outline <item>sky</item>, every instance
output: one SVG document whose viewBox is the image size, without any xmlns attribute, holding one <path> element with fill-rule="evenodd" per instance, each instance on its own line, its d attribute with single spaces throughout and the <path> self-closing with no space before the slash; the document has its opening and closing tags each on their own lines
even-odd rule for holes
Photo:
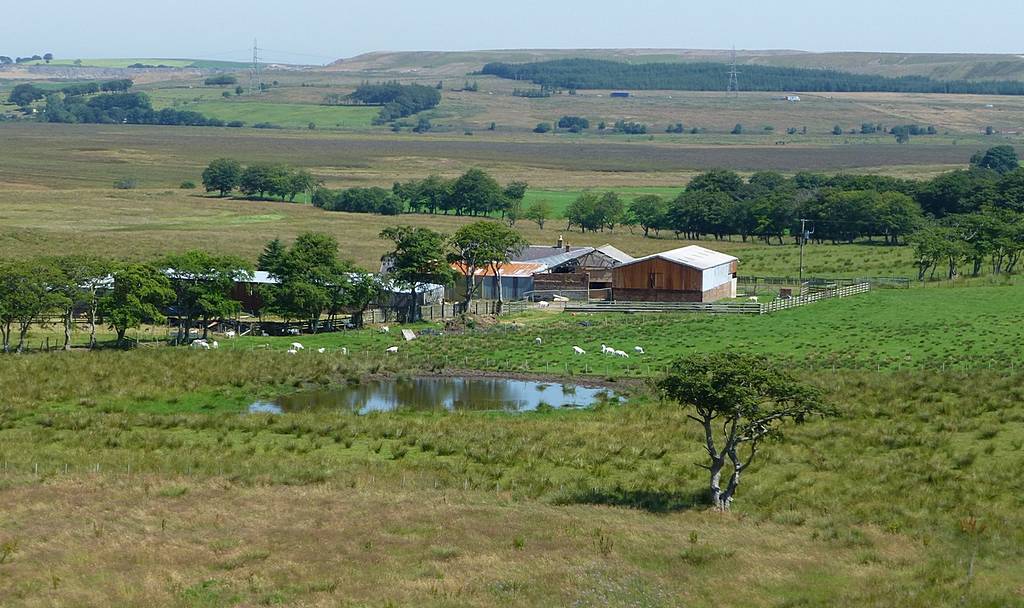
<svg viewBox="0 0 1024 608">
<path fill-rule="evenodd" d="M 82 0 L 49 0 L 41 10 L 7 11 L 0 20 L 0 55 L 27 56 L 49 52 L 63 58 L 201 58 L 231 60 L 251 59 L 252 39 L 257 38 L 268 61 L 320 64 L 370 51 L 507 49 L 516 48 L 689 48 L 790 49 L 817 51 L 969 52 L 1024 54 L 1024 3 L 1019 0 L 984 0 L 978 3 L 947 0 L 734 0 L 730 1 L 654 0 L 511 0 L 502 2 L 462 0 L 391 0 L 384 2 L 313 0 L 272 1 L 268 0 L 177 0 L 173 2 L 140 2 L 136 0 L 93 0 L 84 11 Z"/>
</svg>

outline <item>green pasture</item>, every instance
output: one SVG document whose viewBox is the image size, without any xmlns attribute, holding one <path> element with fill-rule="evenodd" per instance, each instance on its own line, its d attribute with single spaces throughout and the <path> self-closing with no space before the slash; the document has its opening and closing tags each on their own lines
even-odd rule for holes
<svg viewBox="0 0 1024 608">
<path fill-rule="evenodd" d="M 591 190 L 567 189 L 529 189 L 524 198 L 523 204 L 524 208 L 537 201 L 546 201 L 551 205 L 555 218 L 560 218 L 569 205 L 584 192 L 591 191 L 600 193 L 611 191 L 618 193 L 627 203 L 642 195 L 653 194 L 661 196 L 667 200 L 673 199 L 683 190 L 681 186 L 677 188 L 671 187 L 625 187 L 595 188 Z M 557 223 L 556 219 L 553 223 Z"/>
<path fill-rule="evenodd" d="M 303 336 L 300 340 L 307 349 L 301 356 L 316 357 L 319 346 L 334 351 L 344 346 L 361 357 L 383 357 L 386 347 L 399 346 L 399 354 L 390 356 L 411 367 L 432 369 L 461 368 L 565 374 L 583 374 L 607 377 L 652 376 L 664 372 L 674 359 L 693 353 L 738 350 L 769 355 L 785 365 L 816 369 L 988 369 L 1010 370 L 1024 368 L 1024 311 L 1018 305 L 1024 295 L 1024 283 L 1000 285 L 882 289 L 843 299 L 829 300 L 768 315 L 648 314 L 571 314 L 547 312 L 526 313 L 493 329 L 419 338 L 406 344 L 395 330 L 386 334 L 370 330 Z M 221 344 L 228 349 L 267 348 L 284 351 L 294 338 L 244 338 Z M 600 354 L 601 343 L 629 352 L 629 360 Z M 572 345 L 587 350 L 586 356 L 573 356 Z M 644 347 L 645 355 L 634 353 L 634 346 Z M 542 346 L 533 342 L 542 337 Z"/>
</svg>

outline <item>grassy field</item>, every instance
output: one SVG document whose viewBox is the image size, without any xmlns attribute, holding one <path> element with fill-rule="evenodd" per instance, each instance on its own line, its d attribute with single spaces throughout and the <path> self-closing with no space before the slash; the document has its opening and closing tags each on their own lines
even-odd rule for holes
<svg viewBox="0 0 1024 608">
<path fill-rule="evenodd" d="M 937 286 L 925 289 L 876 289 L 870 293 L 761 316 L 649 314 L 645 315 L 530 313 L 492 330 L 425 337 L 404 345 L 400 336 L 370 332 L 347 332 L 305 337 L 306 348 L 324 347 L 333 350 L 343 346 L 366 357 L 381 355 L 388 346 L 399 345 L 399 358 L 440 369 L 465 367 L 552 374 L 587 374 L 610 378 L 651 376 L 665 372 L 677 358 L 696 353 L 737 350 L 768 355 L 783 364 L 812 369 L 900 370 L 909 368 L 934 370 L 997 369 L 1007 371 L 1024 369 L 1024 317 L 1019 304 L 1024 295 L 1024 284 L 959 287 Z M 232 341 L 224 347 L 248 350 L 263 344 L 284 352 L 292 338 L 251 338 Z M 633 346 L 642 346 L 646 353 L 625 359 L 600 354 L 601 343 L 633 353 Z M 587 356 L 572 356 L 574 344 L 586 349 Z M 534 344 L 535 337 L 543 337 L 543 345 Z"/>
<path fill-rule="evenodd" d="M 336 356 L 288 357 L 279 352 L 157 350 L 6 357 L 0 364 L 4 408 L 0 412 L 0 540 L 8 549 L 0 589 L 11 605 L 126 605 L 227 606 L 241 603 L 466 605 L 720 606 L 723 593 L 741 605 L 934 606 L 958 602 L 966 606 L 1012 605 L 1023 591 L 1014 575 L 1023 560 L 1018 477 L 1024 434 L 1019 377 L 987 372 L 840 373 L 807 378 L 824 386 L 842 417 L 801 426 L 767 449 L 763 462 L 748 474 L 732 516 L 702 511 L 698 437 L 681 412 L 653 401 L 640 386 L 629 390 L 630 405 L 516 416 L 477 414 L 393 414 L 361 417 L 326 411 L 280 416 L 232 414 L 231 408 L 274 386 L 283 391 L 377 373 L 402 373 L 402 361 Z M 722 579 L 726 567 L 741 574 Z"/>
<path fill-rule="evenodd" d="M 488 170 L 502 180 L 523 179 L 538 187 L 561 189 L 574 188 L 680 186 L 697 171 L 727 166 L 743 172 L 768 169 L 792 173 L 800 170 L 869 172 L 910 177 L 928 177 L 949 169 L 962 167 L 982 145 L 895 145 L 763 146 L 681 145 L 646 141 L 618 142 L 595 138 L 573 139 L 502 136 L 483 137 L 451 134 L 351 134 L 315 131 L 101 125 L 66 125 L 27 123 L 0 123 L 0 137 L 7 143 L 0 152 L 0 184 L 17 189 L 51 188 L 108 187 L 117 179 L 133 175 L 142 187 L 175 187 L 184 179 L 196 180 L 208 161 L 225 155 L 246 162 L 284 162 L 309 169 L 333 186 L 382 185 L 431 174 L 456 175 L 474 166 Z M 362 108 L 339 108 L 341 115 Z"/>
<path fill-rule="evenodd" d="M 280 101 L 255 100 L 247 96 L 234 96 L 224 99 L 222 92 L 233 92 L 234 87 L 203 87 L 172 89 L 157 88 L 145 91 L 151 96 L 155 108 L 171 107 L 198 112 L 210 117 L 228 121 L 242 121 L 250 126 L 260 123 L 269 123 L 283 128 L 304 129 L 312 122 L 318 129 L 369 130 L 373 119 L 379 111 L 375 107 L 328 106 Z"/>
<path fill-rule="evenodd" d="M 756 606 L 999 607 L 1024 604 L 1024 484 L 1024 345 L 1023 282 L 985 278 L 881 291 L 762 316 L 574 315 L 539 310 L 405 343 L 399 332 L 355 331 L 298 338 L 307 348 L 295 357 L 283 352 L 295 338 L 225 338 L 214 352 L 162 347 L 163 326 L 130 332 L 138 348 L 118 351 L 102 330 L 103 349 L 0 356 L 0 604 L 7 606 L 486 606 Z M 195 247 L 254 259 L 268 241 L 315 229 L 338 237 L 342 256 L 374 269 L 388 246 L 375 235 L 400 222 L 451 232 L 472 218 L 419 215 L 394 217 L 324 212 L 306 205 L 221 199 L 177 187 L 218 156 L 306 167 L 332 187 L 382 185 L 436 173 L 452 177 L 473 166 L 532 184 L 526 201 L 545 200 L 561 210 L 583 190 L 673 196 L 694 172 L 706 168 L 859 171 L 921 177 L 964 164 L 977 148 L 1006 139 L 965 135 L 996 116 L 1008 125 L 1024 114 L 1012 99 L 984 109 L 985 98 L 845 96 L 780 106 L 754 95 L 732 102 L 715 95 L 637 97 L 628 108 L 597 94 L 526 102 L 482 78 L 480 93 L 447 93 L 431 117 L 442 132 L 416 136 L 360 126 L 354 109 L 317 106 L 323 94 L 345 90 L 369 74 L 294 71 L 267 75 L 282 82 L 257 101 L 218 98 L 222 89 L 146 84 L 157 103 L 297 127 L 279 130 L 26 124 L 0 124 L 0 258 L 85 253 L 139 261 Z M 659 401 L 647 384 L 680 357 L 723 349 L 765 354 L 823 392 L 839 416 L 791 428 L 783 440 L 766 445 L 746 476 L 731 514 L 706 511 L 700 438 L 682 410 Z M 330 409 L 275 415 L 245 413 L 254 399 L 375 379 L 458 373 L 527 375 L 547 381 L 612 385 L 628 402 L 535 413 L 403 412 L 362 416 Z M 531 123 L 569 112 L 611 118 L 783 126 L 807 124 L 830 129 L 838 108 L 845 120 L 940 122 L 951 132 L 900 147 L 885 138 L 810 135 L 803 143 L 774 146 L 775 132 L 640 138 L 530 134 Z M 860 244 L 808 246 L 805 273 L 810 276 L 915 276 L 910 248 Z M 688 244 L 665 235 L 564 232 L 562 220 L 551 220 L 543 231 L 527 221 L 515 226 L 532 243 L 612 244 L 637 256 Z M 795 275 L 798 248 L 734 241 L 710 244 L 739 257 L 741 275 Z M 29 346 L 60 342 L 58 327 L 32 328 Z M 600 343 L 647 352 L 624 359 L 598 355 Z M 342 113 L 305 130 L 309 110 Z M 138 190 L 111 189 L 124 177 L 139 180 Z M 405 80 L 439 79 L 420 71 Z"/>
<path fill-rule="evenodd" d="M 71 250 L 123 259 L 152 259 L 166 253 L 196 248 L 239 255 L 254 261 L 267 242 L 277 237 L 288 240 L 307 230 L 330 233 L 340 241 L 342 255 L 368 268 L 377 268 L 389 245 L 376 237 L 384 227 L 400 224 L 423 226 L 449 233 L 476 218 L 435 215 L 406 214 L 398 217 L 330 212 L 300 204 L 221 199 L 192 190 L 19 190 L 0 190 L 0 255 L 18 257 L 57 255 Z M 810 245 L 806 250 L 805 270 L 808 276 L 916 276 L 909 247 L 891 247 L 866 243 L 853 245 Z M 565 232 L 564 220 L 550 220 L 543 231 L 531 222 L 520 221 L 515 226 L 531 244 L 554 243 L 561 233 L 573 245 L 599 246 L 609 242 L 636 257 L 683 246 L 691 242 L 674 239 L 672 233 L 662 233 L 661 238 L 644 238 L 638 230 L 633 233 L 621 228 L 613 232 Z M 799 271 L 799 252 L 797 247 L 744 243 L 738 240 L 698 242 L 740 257 L 742 274 L 750 275 L 792 276 Z M 636 190 L 624 189 L 627 196 Z"/>
</svg>

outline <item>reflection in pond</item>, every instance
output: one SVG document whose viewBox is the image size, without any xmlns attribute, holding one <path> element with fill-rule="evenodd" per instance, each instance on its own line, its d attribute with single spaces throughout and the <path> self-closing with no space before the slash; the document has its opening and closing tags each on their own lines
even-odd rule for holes
<svg viewBox="0 0 1024 608">
<path fill-rule="evenodd" d="M 363 414 L 376 411 L 447 409 L 469 411 L 532 411 L 543 405 L 554 407 L 588 407 L 607 400 L 618 400 L 617 396 L 608 389 L 521 380 L 492 378 L 413 378 L 413 379 L 373 381 L 354 386 L 340 386 L 320 390 L 296 392 L 273 399 L 257 401 L 249 406 L 249 413 L 279 413 L 318 409 L 345 409 Z"/>
</svg>

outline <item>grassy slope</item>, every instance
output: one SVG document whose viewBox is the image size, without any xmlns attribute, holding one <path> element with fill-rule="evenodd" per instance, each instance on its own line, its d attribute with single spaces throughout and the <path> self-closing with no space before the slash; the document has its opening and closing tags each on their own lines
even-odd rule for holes
<svg viewBox="0 0 1024 608">
<path fill-rule="evenodd" d="M 278 595 L 288 602 L 391 601 L 427 605 L 553 604 L 618 605 L 719 605 L 722 592 L 743 605 L 939 606 L 962 598 L 966 606 L 1004 605 L 1022 591 L 1013 575 L 1023 561 L 1019 471 L 1024 433 L 1019 376 L 912 373 L 884 375 L 843 372 L 818 378 L 842 417 L 793 429 L 785 442 L 767 447 L 759 464 L 747 475 L 733 517 L 709 516 L 698 507 L 705 475 L 692 464 L 700 458 L 698 437 L 681 412 L 651 403 L 635 392 L 632 406 L 518 416 L 420 414 L 355 417 L 328 411 L 273 417 L 221 413 L 233 395 L 306 379 L 318 384 L 402 366 L 393 359 L 380 367 L 365 358 L 228 351 L 200 353 L 178 350 L 5 358 L 0 364 L 5 408 L 0 411 L 0 457 L 4 462 L 0 540 L 19 541 L 0 588 L 17 605 L 44 605 L 58 599 L 78 605 L 99 605 L 116 597 L 124 605 L 222 606 Z M 182 398 L 177 413 L 144 413 L 147 404 L 163 395 L 185 395 L 203 386 L 209 408 L 190 414 Z M 978 536 L 962 532 L 970 516 L 984 526 Z M 974 579 L 965 587 L 967 563 L 974 555 Z M 727 566 L 744 574 L 723 580 L 720 571 Z M 585 505 L 622 505 L 637 511 Z"/>
<path fill-rule="evenodd" d="M 0 230 L 0 254 L 19 257 L 62 254 L 70 248 L 80 253 L 94 253 L 118 258 L 151 259 L 167 252 L 198 248 L 236 254 L 254 260 L 267 242 L 277 236 L 287 240 L 309 230 L 331 233 L 340 241 L 342 254 L 369 268 L 376 267 L 388 244 L 376 237 L 382 228 L 397 224 L 413 224 L 447 232 L 475 218 L 407 214 L 399 217 L 328 212 L 298 204 L 218 199 L 187 190 L 125 191 L 109 190 L 29 191 L 0 189 L 0 213 L 5 218 Z M 807 275 L 908 276 L 914 272 L 910 248 L 867 245 L 816 245 L 807 248 Z M 532 243 L 553 243 L 561 233 L 573 244 L 598 246 L 609 243 L 638 256 L 686 245 L 669 234 L 647 239 L 623 229 L 596 233 L 564 232 L 564 220 L 551 220 L 542 231 L 533 222 L 517 222 L 517 229 Z M 792 246 L 769 246 L 731 241 L 699 243 L 740 256 L 743 274 L 792 275 L 798 268 L 798 249 Z M 122 150 L 109 158 L 128 157 L 134 167 L 157 160 L 133 150 Z M 566 202 L 572 196 L 554 192 L 555 202 Z M 181 173 L 180 179 L 198 179 L 195 175 Z M 82 158 L 105 153 L 83 152 Z M 120 176 L 139 175 L 135 171 Z"/>
<path fill-rule="evenodd" d="M 1006 286 L 940 287 L 893 290 L 879 289 L 865 295 L 827 301 L 765 316 L 657 315 L 574 315 L 540 312 L 517 317 L 513 326 L 461 335 L 427 336 L 405 345 L 399 335 L 352 332 L 305 337 L 306 347 L 342 347 L 372 356 L 393 345 L 400 345 L 401 357 L 431 366 L 469 367 L 553 373 L 587 373 L 610 377 L 660 374 L 676 358 L 695 352 L 738 350 L 762 353 L 798 367 L 817 369 L 843 368 L 896 370 L 906 368 L 952 369 L 993 367 L 1004 370 L 1024 368 L 1024 315 L 1018 305 L 1024 295 L 1024 284 Z M 284 351 L 290 338 L 243 338 L 225 346 L 246 349 L 263 343 Z M 630 352 L 637 344 L 647 352 L 626 360 L 599 354 L 602 342 Z M 586 356 L 573 357 L 571 347 L 577 344 L 589 352 Z M 540 347 L 533 343 L 538 335 L 545 341 Z"/>
</svg>

